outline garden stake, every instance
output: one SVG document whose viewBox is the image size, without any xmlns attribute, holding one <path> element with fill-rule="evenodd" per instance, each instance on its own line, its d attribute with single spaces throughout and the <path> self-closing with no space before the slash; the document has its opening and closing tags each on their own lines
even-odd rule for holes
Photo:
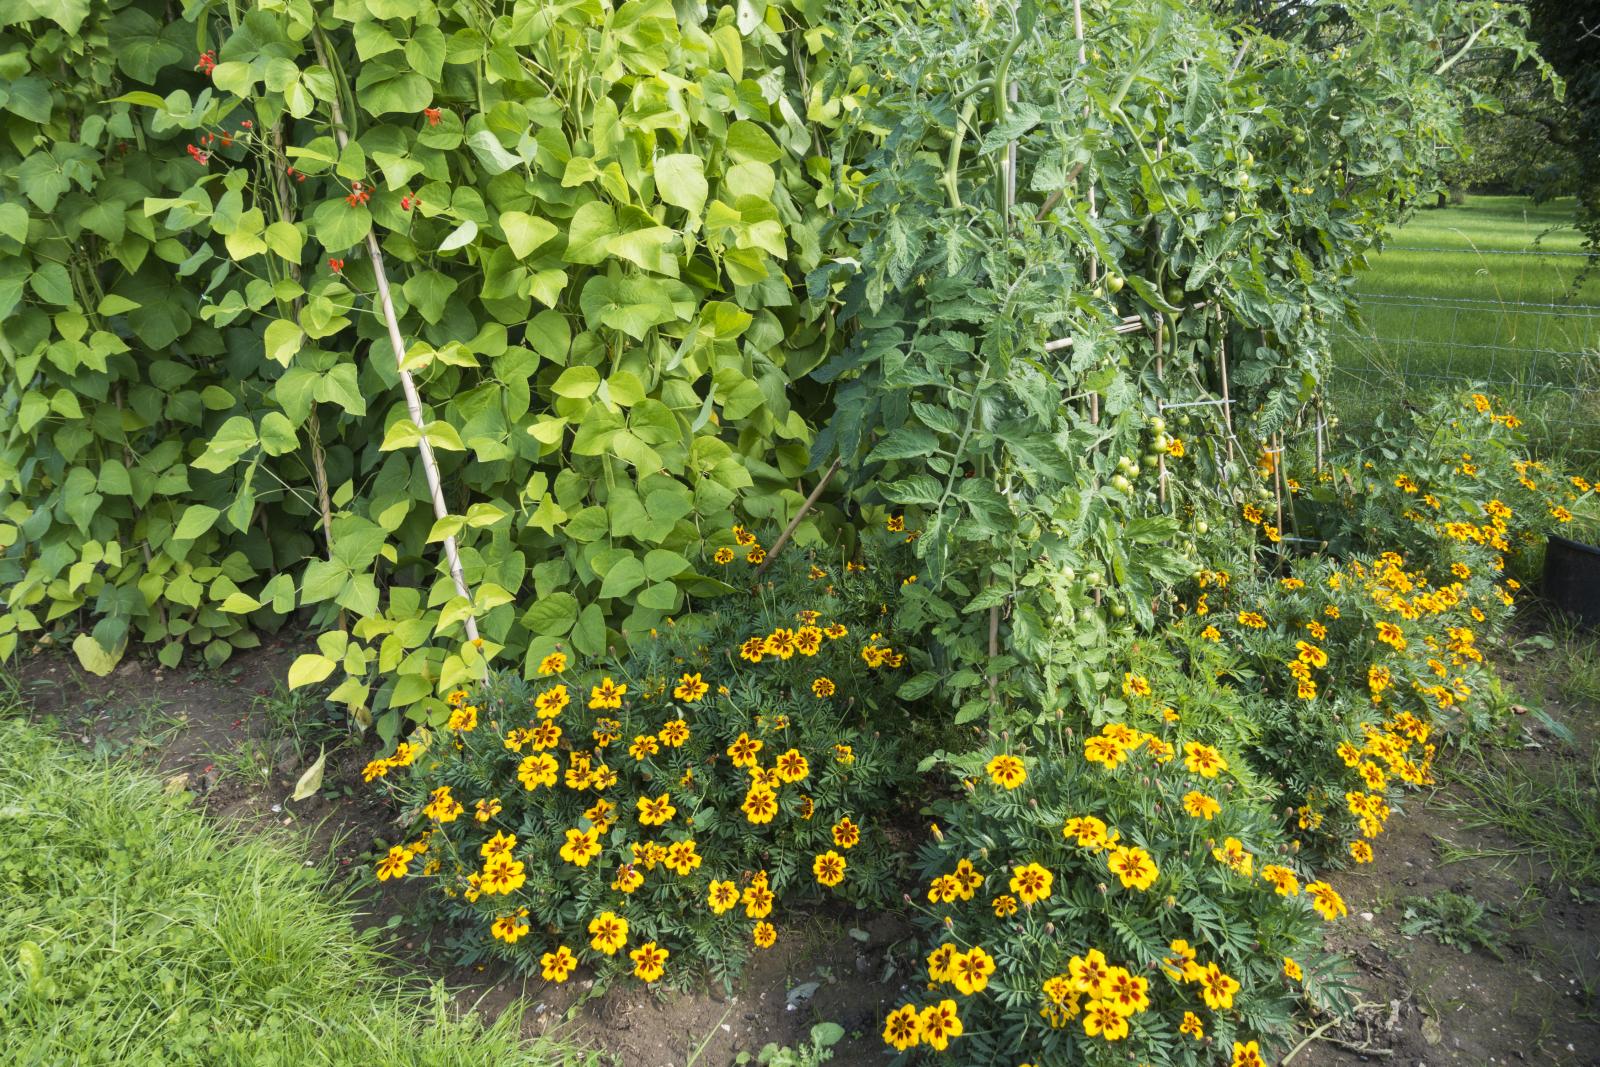
<svg viewBox="0 0 1600 1067">
<path fill-rule="evenodd" d="M 1165 329 L 1164 317 L 1159 312 L 1156 317 L 1156 376 L 1158 381 L 1165 385 L 1164 374 L 1164 352 Z M 1165 507 L 1167 499 L 1167 472 L 1165 462 L 1165 450 L 1157 449 L 1158 489 L 1158 500 L 1161 506 Z M 1164 410 L 1163 400 L 1157 399 L 1158 414 Z"/>
<path fill-rule="evenodd" d="M 804 516 L 814 505 L 842 463 L 842 458 L 836 458 L 821 478 L 816 486 L 782 532 L 756 571 L 758 577 L 784 548 Z"/>
<path fill-rule="evenodd" d="M 375 231 L 369 230 L 366 240 L 377 286 L 379 299 L 411 420 L 419 432 L 419 453 L 428 483 L 436 519 L 444 519 L 450 513 L 444 497 L 439 469 L 430 443 L 424 433 L 425 427 L 419 394 L 411 375 L 404 365 L 406 347 L 400 331 L 386 273 L 382 252 Z M 465 580 L 454 534 L 444 537 L 444 549 L 450 573 L 457 591 L 469 604 L 463 625 L 469 641 L 478 642 L 479 636 L 472 596 Z M 334 94 L 331 107 L 335 135 L 343 153 L 349 141 L 338 96 Z M 313 34 L 313 41 L 319 62 L 327 66 L 320 34 Z"/>
</svg>

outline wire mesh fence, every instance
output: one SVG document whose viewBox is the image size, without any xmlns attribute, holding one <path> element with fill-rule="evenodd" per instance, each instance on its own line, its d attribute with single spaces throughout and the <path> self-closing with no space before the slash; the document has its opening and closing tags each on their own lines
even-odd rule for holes
<svg viewBox="0 0 1600 1067">
<path fill-rule="evenodd" d="M 1479 383 L 1515 406 L 1538 450 L 1600 460 L 1600 303 L 1583 302 L 1558 291 L 1533 300 L 1525 289 L 1518 292 L 1519 300 L 1484 294 L 1486 270 L 1449 285 L 1449 278 L 1429 277 L 1431 292 L 1365 291 L 1361 294 L 1362 321 L 1348 328 L 1336 343 L 1333 394 L 1338 413 L 1347 428 L 1360 429 L 1382 412 L 1423 405 L 1441 393 L 1455 393 Z M 1475 250 L 1474 255 L 1545 257 L 1581 255 L 1569 252 Z M 1430 249 L 1405 246 L 1404 251 L 1426 254 Z M 1441 256 L 1443 270 L 1460 269 Z"/>
</svg>

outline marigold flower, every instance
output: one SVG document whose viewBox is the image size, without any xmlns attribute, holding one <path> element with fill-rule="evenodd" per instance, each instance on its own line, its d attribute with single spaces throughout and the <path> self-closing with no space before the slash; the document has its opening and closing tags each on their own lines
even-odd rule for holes
<svg viewBox="0 0 1600 1067">
<path fill-rule="evenodd" d="M 592 687 L 588 706 L 592 709 L 619 709 L 622 705 L 622 697 L 627 693 L 628 685 L 615 683 L 608 675 L 600 685 Z"/>
<path fill-rule="evenodd" d="M 734 560 L 736 554 L 732 548 L 724 546 L 716 549 L 713 555 L 714 562 L 720 565 L 726 565 L 730 563 Z"/>
<path fill-rule="evenodd" d="M 557 684 L 535 697 L 535 705 L 539 718 L 548 719 L 555 717 L 570 704 L 570 697 L 567 687 L 562 684 Z"/>
<path fill-rule="evenodd" d="M 837 851 L 830 850 L 818 855 L 814 858 L 813 872 L 820 885 L 831 888 L 837 886 L 844 880 L 847 862 Z"/>
<path fill-rule="evenodd" d="M 390 848 L 386 856 L 377 863 L 376 872 L 379 881 L 385 881 L 395 878 L 403 877 L 408 871 L 409 864 L 413 857 L 413 853 L 403 846 L 396 845 Z"/>
<path fill-rule="evenodd" d="M 1184 747 L 1186 769 L 1205 778 L 1210 779 L 1217 777 L 1218 773 L 1228 769 L 1228 763 L 1215 748 L 1195 742 L 1185 742 Z"/>
<path fill-rule="evenodd" d="M 1187 815 L 1196 818 L 1202 818 L 1210 822 L 1220 811 L 1220 803 L 1214 798 L 1197 791 L 1190 791 L 1183 798 L 1183 807 Z"/>
<path fill-rule="evenodd" d="M 513 944 L 529 932 L 530 926 L 526 919 L 528 909 L 522 908 L 513 914 L 497 917 L 491 925 L 491 936 L 508 944 Z"/>
<path fill-rule="evenodd" d="M 1009 884 L 1011 889 L 1025 905 L 1031 904 L 1050 896 L 1054 877 L 1050 871 L 1036 863 L 1030 863 L 1026 865 L 1014 867 L 1013 874 Z"/>
<path fill-rule="evenodd" d="M 1003 919 L 1015 914 L 1018 909 L 1018 903 L 1016 898 L 1009 894 L 1003 894 L 994 898 L 991 905 L 995 917 Z"/>
<path fill-rule="evenodd" d="M 628 954 L 635 964 L 634 971 L 635 976 L 648 983 L 658 980 L 664 972 L 664 966 L 670 954 L 667 949 L 658 946 L 656 942 L 650 940 Z"/>
<path fill-rule="evenodd" d="M 545 980 L 560 983 L 565 981 L 576 967 L 578 962 L 574 954 L 566 946 L 560 945 L 552 952 L 545 952 L 540 958 L 542 976 Z"/>
<path fill-rule="evenodd" d="M 569 829 L 565 831 L 565 843 L 560 847 L 559 854 L 561 859 L 577 866 L 584 867 L 602 850 L 598 840 L 599 835 L 595 828 L 591 827 L 587 829 Z"/>
<path fill-rule="evenodd" d="M 1230 1067 L 1267 1067 L 1261 1057 L 1257 1041 L 1252 1040 L 1247 1043 L 1241 1043 L 1236 1040 L 1233 1044 L 1233 1057 Z"/>
<path fill-rule="evenodd" d="M 1311 898 L 1313 906 L 1325 921 L 1332 921 L 1349 913 L 1342 898 L 1332 886 L 1324 882 L 1316 881 L 1305 884 L 1304 892 Z"/>
<path fill-rule="evenodd" d="M 958 1037 L 964 1032 L 955 1002 L 949 999 L 944 999 L 937 1004 L 926 1008 L 920 1013 L 920 1029 L 922 1041 L 937 1051 L 944 1051 L 951 1039 Z"/>
<path fill-rule="evenodd" d="M 1109 1042 L 1125 1038 L 1129 1031 L 1128 1018 L 1113 1005 L 1107 1002 L 1097 1000 L 1089 1003 L 1084 1016 L 1083 1025 L 1086 1034 L 1091 1037 L 1098 1036 Z"/>
<path fill-rule="evenodd" d="M 753 930 L 753 942 L 759 948 L 765 949 L 772 947 L 776 940 L 776 930 L 772 923 L 765 921 L 757 922 Z"/>
<path fill-rule="evenodd" d="M 907 1004 L 889 1013 L 886 1019 L 883 1033 L 884 1041 L 898 1051 L 904 1051 L 919 1044 L 921 1035 L 921 1022 L 919 1013 L 913 1005 Z"/>
<path fill-rule="evenodd" d="M 1241 989 L 1240 983 L 1220 970 L 1214 961 L 1204 967 L 1198 979 L 1203 999 L 1209 1008 L 1215 1011 L 1231 1009 L 1234 995 Z"/>
<path fill-rule="evenodd" d="M 987 763 L 985 769 L 992 781 L 997 785 L 1008 790 L 1015 789 L 1025 781 L 1027 773 L 1022 761 L 1015 756 L 1008 754 L 998 754 Z"/>
<path fill-rule="evenodd" d="M 1179 1032 L 1199 1041 L 1204 1039 L 1204 1028 L 1201 1019 L 1191 1011 L 1185 1011 Z"/>
<path fill-rule="evenodd" d="M 951 980 L 962 995 L 972 995 L 983 991 L 987 986 L 990 975 L 994 973 L 996 966 L 995 959 L 980 947 L 975 946 L 965 953 L 958 953 L 950 960 L 949 969 Z"/>
<path fill-rule="evenodd" d="M 1159 873 L 1158 868 L 1148 853 L 1137 847 L 1119 847 L 1112 850 L 1107 860 L 1109 870 L 1119 878 L 1124 888 L 1132 888 L 1142 891 L 1147 890 Z"/>
<path fill-rule="evenodd" d="M 735 907 L 739 901 L 739 893 L 733 881 L 729 880 L 714 880 L 709 884 L 707 903 L 714 914 L 721 915 Z"/>
<path fill-rule="evenodd" d="M 589 922 L 587 929 L 592 936 L 591 945 L 593 949 L 606 955 L 614 955 L 626 942 L 628 930 L 628 921 L 610 911 L 604 911 Z"/>
</svg>

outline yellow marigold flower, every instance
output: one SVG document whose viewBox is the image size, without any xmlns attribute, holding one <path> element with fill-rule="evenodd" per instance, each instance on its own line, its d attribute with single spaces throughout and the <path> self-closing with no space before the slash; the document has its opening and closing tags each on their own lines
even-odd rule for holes
<svg viewBox="0 0 1600 1067">
<path fill-rule="evenodd" d="M 660 742 L 664 745 L 674 748 L 680 747 L 690 738 L 690 729 L 688 723 L 682 718 L 667 721 L 663 725 L 657 735 Z"/>
<path fill-rule="evenodd" d="M 1184 746 L 1186 770 L 1208 779 L 1216 778 L 1218 773 L 1228 769 L 1228 763 L 1215 748 L 1195 742 L 1186 742 Z"/>
<path fill-rule="evenodd" d="M 1030 863 L 1026 865 L 1014 867 L 1013 874 L 1009 884 L 1011 889 L 1025 905 L 1031 904 L 1050 896 L 1054 877 L 1052 873 L 1037 863 Z"/>
<path fill-rule="evenodd" d="M 1197 791 L 1190 791 L 1183 798 L 1183 807 L 1187 815 L 1196 818 L 1200 818 L 1210 821 L 1220 812 L 1220 804 L 1215 798 Z"/>
<path fill-rule="evenodd" d="M 883 1034 L 884 1041 L 898 1051 L 904 1051 L 920 1044 L 921 1024 L 919 1013 L 913 1005 L 907 1004 L 889 1013 L 886 1019 Z"/>
<path fill-rule="evenodd" d="M 1357 864 L 1372 863 L 1375 855 L 1370 844 L 1363 840 L 1354 840 L 1349 843 L 1349 851 L 1352 858 Z"/>
<path fill-rule="evenodd" d="M 958 953 L 951 959 L 950 966 L 951 981 L 962 995 L 972 995 L 983 991 L 996 968 L 996 964 L 992 956 L 980 947 L 975 946 L 965 953 Z"/>
<path fill-rule="evenodd" d="M 454 709 L 450 714 L 447 723 L 447 728 L 452 731 L 462 733 L 470 732 L 476 728 L 478 719 L 478 710 L 475 706 L 467 705 L 467 706 Z"/>
<path fill-rule="evenodd" d="M 1084 957 L 1074 956 L 1070 958 L 1068 965 L 1068 973 L 1075 989 L 1092 999 L 1098 999 L 1110 974 L 1111 969 L 1105 956 L 1099 949 L 1091 949 Z"/>
<path fill-rule="evenodd" d="M 659 826 L 669 822 L 676 813 L 676 809 L 671 802 L 670 794 L 664 793 L 655 798 L 641 797 L 636 800 L 640 824 L 647 826 Z"/>
<path fill-rule="evenodd" d="M 772 947 L 776 940 L 776 929 L 770 922 L 762 921 L 757 923 L 753 929 L 753 941 L 756 947 L 764 949 Z"/>
<path fill-rule="evenodd" d="M 1320 881 L 1306 883 L 1304 891 L 1311 898 L 1313 906 L 1325 921 L 1332 921 L 1349 913 L 1342 898 L 1332 886 Z"/>
<path fill-rule="evenodd" d="M 1240 611 L 1237 615 L 1237 619 L 1240 624 L 1253 629 L 1263 629 L 1266 625 L 1266 620 L 1261 614 L 1253 611 Z"/>
<path fill-rule="evenodd" d="M 464 812 L 463 806 L 453 798 L 449 786 L 442 786 L 432 791 L 429 802 L 423 808 L 423 816 L 440 823 L 452 822 Z"/>
<path fill-rule="evenodd" d="M 1159 873 L 1158 868 L 1148 853 L 1137 847 L 1118 847 L 1111 851 L 1107 859 L 1108 869 L 1119 878 L 1124 888 L 1131 888 L 1143 891 L 1148 889 Z"/>
<path fill-rule="evenodd" d="M 560 945 L 552 952 L 546 952 L 541 957 L 541 975 L 545 980 L 560 983 L 564 982 L 576 967 L 578 962 L 574 954 L 566 946 Z"/>
<path fill-rule="evenodd" d="M 1222 846 L 1213 847 L 1212 854 L 1217 861 L 1229 867 L 1244 877 L 1249 877 L 1253 871 L 1253 855 L 1246 849 L 1238 838 L 1227 837 Z"/>
<path fill-rule="evenodd" d="M 1231 1009 L 1234 995 L 1241 989 L 1240 983 L 1220 970 L 1214 961 L 1204 967 L 1198 979 L 1204 1001 L 1211 1010 L 1218 1011 Z"/>
<path fill-rule="evenodd" d="M 860 829 L 848 816 L 840 819 L 832 828 L 832 837 L 836 846 L 847 850 L 855 846 L 860 840 Z"/>
<path fill-rule="evenodd" d="M 1152 691 L 1150 684 L 1145 677 L 1129 672 L 1125 672 L 1122 686 L 1122 690 L 1125 696 L 1134 697 L 1149 697 Z"/>
<path fill-rule="evenodd" d="M 708 887 L 708 905 L 714 914 L 720 915 L 732 909 L 739 902 L 739 894 L 734 882 L 730 880 L 712 880 Z"/>
<path fill-rule="evenodd" d="M 728 755 L 732 758 L 734 767 L 754 767 L 759 753 L 764 746 L 764 742 L 749 737 L 747 733 L 741 732 L 737 739 L 726 750 Z"/>
<path fill-rule="evenodd" d="M 363 781 L 369 783 L 377 778 L 386 776 L 393 765 L 386 759 L 378 759 L 368 762 L 364 767 L 362 773 Z"/>
<path fill-rule="evenodd" d="M 591 827 L 587 829 L 569 829 L 565 831 L 565 842 L 559 850 L 560 859 L 581 867 L 586 866 L 601 850 L 596 829 Z"/>
<path fill-rule="evenodd" d="M 567 687 L 562 684 L 557 684 L 535 697 L 535 705 L 539 719 L 548 719 L 556 717 L 570 702 L 570 696 Z"/>
<path fill-rule="evenodd" d="M 732 562 L 736 555 L 733 549 L 727 546 L 723 546 L 716 549 L 713 555 L 714 562 L 720 565 L 726 565 Z"/>
<path fill-rule="evenodd" d="M 1083 1021 L 1083 1025 L 1086 1035 L 1093 1037 L 1098 1036 L 1109 1042 L 1125 1038 L 1129 1031 L 1128 1018 L 1113 1005 L 1105 1001 L 1095 1000 L 1087 1005 Z"/>
<path fill-rule="evenodd" d="M 1086 739 L 1084 747 L 1084 758 L 1089 762 L 1102 764 L 1108 769 L 1113 769 L 1128 758 L 1126 749 L 1110 738 L 1103 735 L 1098 735 Z"/>
<path fill-rule="evenodd" d="M 1303 981 L 1303 970 L 1299 963 L 1290 957 L 1285 956 L 1283 959 L 1283 972 L 1285 976 L 1296 982 Z"/>
<path fill-rule="evenodd" d="M 668 846 L 666 856 L 663 862 L 667 868 L 680 876 L 687 876 L 702 865 L 703 859 L 698 853 L 696 843 L 693 839 L 675 842 Z"/>
<path fill-rule="evenodd" d="M 670 954 L 667 949 L 658 946 L 653 940 L 628 953 L 635 964 L 634 971 L 635 976 L 648 983 L 658 980 L 664 972 L 664 966 Z"/>
<path fill-rule="evenodd" d="M 778 809 L 776 795 L 772 790 L 758 786 L 750 789 L 741 807 L 750 823 L 762 824 L 771 822 Z"/>
<path fill-rule="evenodd" d="M 595 951 L 608 955 L 613 955 L 625 945 L 628 931 L 628 921 L 610 911 L 604 911 L 588 923 L 588 932 L 592 935 L 591 946 Z"/>
<path fill-rule="evenodd" d="M 522 908 L 513 914 L 497 917 L 491 925 L 491 936 L 512 945 L 529 932 L 530 926 L 526 919 L 528 909 Z"/>
<path fill-rule="evenodd" d="M 1027 773 L 1022 761 L 1015 756 L 1008 754 L 998 754 L 987 763 L 985 769 L 992 781 L 997 785 L 1008 790 L 1015 789 L 1025 781 Z"/>
<path fill-rule="evenodd" d="M 826 677 L 817 677 L 811 684 L 811 690 L 816 698 L 825 699 L 834 695 L 836 691 L 836 685 L 832 680 Z"/>
<path fill-rule="evenodd" d="M 1262 878 L 1272 884 L 1277 895 L 1284 896 L 1294 896 L 1299 894 L 1300 890 L 1299 881 L 1292 871 L 1282 866 L 1273 864 L 1267 864 L 1262 867 L 1260 873 Z"/>
<path fill-rule="evenodd" d="M 824 640 L 824 631 L 815 626 L 807 625 L 796 631 L 793 638 L 795 650 L 804 656 L 811 657 L 818 653 Z"/>
<path fill-rule="evenodd" d="M 840 854 L 832 850 L 814 857 L 813 872 L 819 884 L 831 888 L 840 884 L 844 879 L 847 862 Z"/>
<path fill-rule="evenodd" d="M 487 895 L 508 894 L 521 888 L 526 881 L 526 877 L 524 864 L 511 858 L 507 853 L 491 857 L 486 861 L 478 883 L 482 893 Z"/>
<path fill-rule="evenodd" d="M 1018 909 L 1018 903 L 1015 897 L 1009 894 L 1001 894 L 993 899 L 991 904 L 994 915 L 998 918 L 1006 918 L 1016 913 Z"/>
<path fill-rule="evenodd" d="M 1220 631 L 1213 625 L 1207 625 L 1201 633 L 1201 637 L 1205 640 L 1213 642 L 1220 642 L 1221 635 Z"/>
<path fill-rule="evenodd" d="M 963 1027 L 954 1000 L 946 999 L 926 1008 L 920 1014 L 920 1027 L 922 1041 L 937 1051 L 943 1051 L 948 1045 L 950 1040 L 963 1034 Z"/>
<path fill-rule="evenodd" d="M 1199 969 L 1195 966 L 1196 952 L 1186 939 L 1175 939 L 1169 944 L 1170 954 L 1162 959 L 1162 970 L 1175 981 L 1192 981 Z"/>
<path fill-rule="evenodd" d="M 1076 839 L 1078 846 L 1098 851 L 1105 847 L 1109 840 L 1107 824 L 1096 816 L 1088 815 L 1068 819 L 1063 828 L 1063 836 L 1068 840 Z"/>
<path fill-rule="evenodd" d="M 1185 1011 L 1183 1019 L 1179 1029 L 1179 1033 L 1187 1035 L 1197 1041 L 1204 1040 L 1204 1028 L 1201 1019 L 1191 1011 Z"/>
<path fill-rule="evenodd" d="M 745 905 L 747 917 L 755 919 L 764 918 L 770 914 L 774 900 L 774 895 L 768 887 L 762 871 L 763 878 L 746 887 L 742 895 L 742 901 Z"/>
<path fill-rule="evenodd" d="M 386 856 L 379 861 L 376 868 L 377 877 L 381 881 L 402 877 L 408 872 L 408 866 L 413 857 L 412 851 L 403 846 L 391 846 Z"/>
<path fill-rule="evenodd" d="M 1127 1016 L 1141 1013 L 1149 1008 L 1148 979 L 1135 975 L 1123 968 L 1117 967 L 1110 970 L 1102 989 L 1101 1001 L 1109 1004 L 1122 1015 Z"/>
<path fill-rule="evenodd" d="M 619 709 L 622 705 L 622 697 L 627 693 L 628 685 L 616 683 L 607 675 L 600 685 L 592 687 L 588 707 L 592 709 Z"/>
<path fill-rule="evenodd" d="M 540 786 L 554 787 L 557 781 L 558 767 L 556 759 L 549 752 L 540 752 L 525 757 L 518 766 L 517 777 L 524 788 L 530 791 Z"/>
<path fill-rule="evenodd" d="M 701 700 L 709 690 L 709 684 L 703 681 L 699 673 L 684 673 L 673 691 L 675 697 L 685 702 L 692 703 Z"/>
<path fill-rule="evenodd" d="M 643 884 L 644 876 L 633 863 L 625 862 L 619 865 L 611 887 L 625 894 L 631 894 Z"/>
<path fill-rule="evenodd" d="M 492 837 L 480 846 L 480 856 L 487 860 L 499 855 L 510 856 L 515 848 L 517 841 L 516 835 L 497 831 Z"/>
<path fill-rule="evenodd" d="M 635 737 L 629 747 L 629 755 L 637 761 L 642 761 L 657 754 L 660 746 L 658 740 L 652 735 L 641 735 Z"/>
<path fill-rule="evenodd" d="M 904 520 L 903 516 L 890 516 L 886 521 L 886 530 L 889 532 L 899 533 L 904 532 L 905 528 Z"/>
<path fill-rule="evenodd" d="M 796 749 L 791 748 L 777 757 L 775 761 L 775 768 L 780 778 L 787 783 L 794 783 L 805 779 L 809 773 L 809 763 L 806 757 Z"/>
<path fill-rule="evenodd" d="M 555 652 L 542 657 L 538 669 L 539 674 L 547 676 L 561 673 L 567 668 L 567 658 L 564 653 Z"/>
<path fill-rule="evenodd" d="M 1230 1067 L 1267 1067 L 1261 1057 L 1257 1041 L 1253 1040 L 1246 1043 L 1235 1041 L 1232 1048 L 1233 1056 Z"/>
</svg>

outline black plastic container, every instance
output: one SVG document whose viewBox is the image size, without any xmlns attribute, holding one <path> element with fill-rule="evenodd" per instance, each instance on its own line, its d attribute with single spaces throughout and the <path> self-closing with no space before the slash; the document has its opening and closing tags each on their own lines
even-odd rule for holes
<svg viewBox="0 0 1600 1067">
<path fill-rule="evenodd" d="M 1576 621 L 1586 629 L 1600 628 L 1600 548 L 1557 536 L 1550 535 L 1546 549 L 1542 581 L 1543 594 L 1553 607 Z"/>
</svg>

